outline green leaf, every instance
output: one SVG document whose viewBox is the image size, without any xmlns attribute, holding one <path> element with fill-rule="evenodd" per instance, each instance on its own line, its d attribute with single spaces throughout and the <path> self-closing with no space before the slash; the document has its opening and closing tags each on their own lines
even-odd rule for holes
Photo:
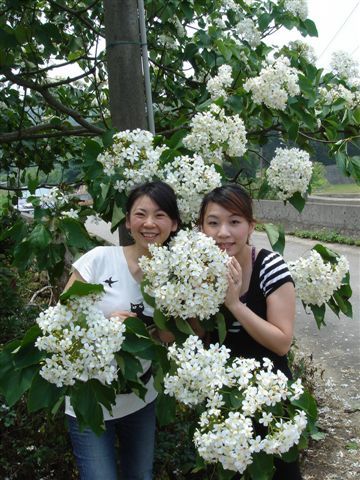
<svg viewBox="0 0 360 480">
<path fill-rule="evenodd" d="M 289 451 L 282 454 L 281 457 L 282 460 L 288 463 L 296 461 L 298 457 L 298 447 L 294 445 Z"/>
<path fill-rule="evenodd" d="M 27 403 L 27 407 L 29 412 L 34 412 L 44 408 L 51 409 L 60 399 L 64 400 L 65 391 L 67 387 L 59 388 L 54 384 L 47 381 L 38 373 L 34 376 L 29 393 Z"/>
<path fill-rule="evenodd" d="M 113 210 L 111 222 L 111 230 L 112 232 L 118 227 L 121 222 L 121 221 L 125 219 L 125 214 L 121 206 L 117 205 L 116 201 L 113 206 Z"/>
<path fill-rule="evenodd" d="M 342 313 L 351 318 L 353 317 L 352 305 L 351 304 L 346 298 L 343 298 L 339 291 L 335 291 L 337 292 L 334 292 L 333 297 L 340 309 Z"/>
<path fill-rule="evenodd" d="M 11 369 L 6 377 L 2 377 L 1 382 L 1 389 L 4 394 L 8 406 L 13 406 L 30 387 L 33 379 L 35 375 L 39 370 L 39 366 L 30 366 L 26 368 L 21 370 Z"/>
<path fill-rule="evenodd" d="M 75 219 L 71 218 L 62 218 L 59 222 L 59 226 L 60 230 L 64 233 L 67 242 L 69 246 L 85 250 L 87 250 L 94 246 L 94 244 L 89 235 L 83 224 L 79 221 Z"/>
<path fill-rule="evenodd" d="M 123 376 L 125 380 L 130 380 L 137 381 L 138 377 L 138 373 L 142 372 L 142 367 L 140 361 L 130 353 L 123 351 L 125 350 L 121 350 L 115 354 L 115 358 Z"/>
<path fill-rule="evenodd" d="M 31 247 L 39 249 L 43 249 L 49 245 L 51 243 L 52 239 L 51 233 L 49 231 L 43 224 L 37 224 L 31 233 L 28 238 L 29 243 Z"/>
<path fill-rule="evenodd" d="M 339 256 L 336 252 L 325 246 L 321 244 L 317 244 L 311 249 L 317 251 L 325 261 L 328 261 L 332 263 L 337 263 L 338 261 Z"/>
<path fill-rule="evenodd" d="M 153 341 L 149 338 L 143 338 L 131 333 L 126 333 L 124 341 L 122 345 L 122 350 L 136 355 L 141 358 L 151 359 L 155 358 L 155 354 L 154 345 Z"/>
<path fill-rule="evenodd" d="M 274 469 L 273 462 L 273 456 L 267 454 L 263 452 L 258 452 L 253 454 L 253 462 L 248 466 L 248 470 L 250 474 L 250 478 L 253 480 L 271 480 L 273 476 Z"/>
<path fill-rule="evenodd" d="M 305 411 L 312 421 L 315 421 L 317 418 L 317 406 L 315 398 L 306 390 L 305 390 L 298 400 L 291 400 L 291 404 L 295 406 L 300 408 Z"/>
<path fill-rule="evenodd" d="M 156 414 L 158 422 L 160 426 L 164 426 L 169 424 L 175 421 L 176 415 L 176 399 L 167 395 L 161 393 L 157 396 L 156 403 Z"/>
<path fill-rule="evenodd" d="M 149 283 L 145 280 L 143 280 L 140 285 L 141 291 L 144 299 L 146 303 L 150 306 L 154 308 L 156 307 L 155 303 L 155 299 L 147 293 L 145 292 L 145 288 L 148 284 Z"/>
<path fill-rule="evenodd" d="M 147 339 L 151 339 L 148 332 L 142 320 L 141 320 L 137 317 L 129 317 L 123 322 L 126 326 L 126 331 L 134 333 L 135 335 L 143 337 Z"/>
<path fill-rule="evenodd" d="M 304 207 L 306 202 L 304 198 L 302 196 L 300 192 L 295 192 L 292 196 L 292 197 L 288 199 L 289 203 L 292 205 L 301 213 Z"/>
<path fill-rule="evenodd" d="M 98 156 L 103 150 L 101 146 L 97 141 L 93 140 L 87 140 L 85 144 L 84 153 L 84 155 L 85 159 L 90 161 L 91 163 L 95 160 L 96 160 Z"/>
<path fill-rule="evenodd" d="M 87 382 L 77 382 L 72 388 L 70 392 L 70 401 L 76 415 L 79 425 L 81 431 L 86 427 L 89 427 L 98 435 L 104 432 L 105 428 L 102 409 L 96 397 L 94 389 L 94 381 L 89 381 Z"/>
<path fill-rule="evenodd" d="M 176 318 L 175 321 L 176 326 L 179 331 L 188 335 L 196 335 L 188 322 L 189 321 L 184 320 L 180 318 Z"/>
<path fill-rule="evenodd" d="M 270 243 L 273 250 L 281 254 L 283 254 L 284 249 L 285 245 L 285 234 L 283 226 L 281 225 L 278 226 L 270 223 L 265 223 L 264 226 L 266 232 Z"/>
<path fill-rule="evenodd" d="M 312 20 L 308 19 L 307 19 L 303 22 L 306 28 L 308 34 L 313 37 L 318 37 L 318 32 L 315 24 Z"/>
<path fill-rule="evenodd" d="M 269 13 L 265 13 L 261 15 L 258 18 L 259 29 L 262 31 L 263 31 L 268 27 L 272 20 L 272 15 L 268 14 Z"/>
<path fill-rule="evenodd" d="M 353 156 L 349 158 L 350 162 L 349 167 L 353 177 L 359 185 L 360 183 L 360 156 Z"/>
<path fill-rule="evenodd" d="M 216 315 L 216 320 L 219 338 L 220 344 L 224 344 L 223 343 L 226 337 L 227 332 L 225 319 L 224 315 L 220 312 L 219 311 Z"/>
<path fill-rule="evenodd" d="M 325 304 L 320 305 L 322 306 L 313 305 L 309 305 L 310 308 L 315 318 L 318 329 L 320 329 L 322 325 L 326 325 L 325 321 L 324 320 L 326 307 Z"/>
<path fill-rule="evenodd" d="M 70 288 L 60 295 L 60 303 L 65 304 L 73 296 L 85 296 L 93 293 L 100 294 L 104 292 L 104 287 L 100 284 L 95 284 L 87 283 L 76 280 L 71 286 Z"/>
<path fill-rule="evenodd" d="M 244 103 L 243 96 L 239 95 L 232 95 L 227 99 L 226 104 L 231 108 L 234 113 L 239 113 L 237 114 L 243 113 L 244 107 Z"/>
<path fill-rule="evenodd" d="M 155 325 L 161 330 L 167 330 L 167 317 L 158 309 L 156 309 L 155 308 L 153 317 Z"/>
</svg>

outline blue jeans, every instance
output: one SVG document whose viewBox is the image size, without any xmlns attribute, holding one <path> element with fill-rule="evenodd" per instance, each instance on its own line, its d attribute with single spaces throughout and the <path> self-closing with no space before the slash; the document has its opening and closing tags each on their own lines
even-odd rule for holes
<svg viewBox="0 0 360 480">
<path fill-rule="evenodd" d="M 117 419 L 106 421 L 105 425 L 106 431 L 98 437 L 91 429 L 85 429 L 81 432 L 75 417 L 67 416 L 69 431 L 81 480 L 128 480 L 152 480 L 155 432 L 155 402 L 152 402 L 142 409 L 130 415 Z M 120 442 L 120 465 L 121 475 L 118 474 L 116 449 L 115 445 L 117 435 Z"/>
</svg>

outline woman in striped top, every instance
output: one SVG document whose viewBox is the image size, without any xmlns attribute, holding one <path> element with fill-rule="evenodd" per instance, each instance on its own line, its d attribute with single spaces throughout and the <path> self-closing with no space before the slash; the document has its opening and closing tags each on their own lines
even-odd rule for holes
<svg viewBox="0 0 360 480">
<path fill-rule="evenodd" d="M 200 211 L 199 221 L 202 231 L 214 239 L 220 248 L 227 251 L 231 259 L 228 277 L 228 290 L 224 304 L 223 311 L 227 325 L 227 334 L 224 344 L 231 349 L 232 355 L 261 360 L 265 356 L 272 360 L 275 371 L 279 369 L 291 378 L 286 355 L 292 343 L 295 315 L 295 293 L 294 284 L 286 264 L 280 254 L 263 249 L 258 250 L 248 242 L 255 226 L 251 198 L 240 185 L 231 184 L 217 188 L 205 196 Z M 277 480 L 301 480 L 298 463 L 287 463 L 275 460 L 276 473 L 273 478 Z M 214 344 L 218 340 L 216 331 L 210 341 Z"/>
</svg>

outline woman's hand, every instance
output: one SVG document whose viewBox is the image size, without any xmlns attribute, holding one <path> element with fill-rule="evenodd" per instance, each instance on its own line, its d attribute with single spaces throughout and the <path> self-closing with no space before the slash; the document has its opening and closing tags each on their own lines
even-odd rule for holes
<svg viewBox="0 0 360 480">
<path fill-rule="evenodd" d="M 239 302 L 241 288 L 242 286 L 242 271 L 241 267 L 239 263 L 235 257 L 231 257 L 228 266 L 228 271 L 227 275 L 228 283 L 228 287 L 226 297 L 224 302 L 225 306 L 229 309 L 233 306 Z"/>
<path fill-rule="evenodd" d="M 129 317 L 135 317 L 137 316 L 135 312 L 125 311 L 114 311 L 116 312 L 112 312 L 109 316 L 109 318 L 114 318 L 118 319 L 122 324 L 126 318 L 127 319 Z"/>
</svg>

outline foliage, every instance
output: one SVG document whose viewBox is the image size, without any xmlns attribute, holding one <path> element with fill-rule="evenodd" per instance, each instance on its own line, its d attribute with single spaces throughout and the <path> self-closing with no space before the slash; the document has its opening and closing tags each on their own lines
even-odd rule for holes
<svg viewBox="0 0 360 480">
<path fill-rule="evenodd" d="M 343 235 L 331 230 L 324 229 L 320 230 L 316 230 L 312 231 L 304 230 L 297 230 L 289 232 L 289 234 L 301 238 L 305 238 L 309 239 L 318 240 L 322 242 L 343 244 L 350 245 L 360 246 L 360 240 Z"/>
<path fill-rule="evenodd" d="M 316 26 L 305 14 L 295 14 L 281 1 L 258 2 L 188 1 L 170 1 L 165 4 L 156 0 L 146 0 L 148 46 L 156 129 L 159 143 L 169 147 L 162 160 L 166 165 L 177 156 L 191 153 L 183 144 L 194 115 L 205 112 L 214 101 L 228 120 L 238 114 L 247 132 L 247 150 L 241 157 L 225 154 L 223 167 L 218 166 L 224 181 L 235 180 L 250 187 L 260 163 L 263 168 L 271 161 L 267 148 L 275 139 L 282 146 L 294 147 L 307 151 L 315 161 L 316 144 L 323 145 L 345 175 L 359 179 L 358 152 L 359 107 L 355 102 L 351 107 L 339 98 L 333 103 L 320 103 L 320 88 L 342 85 L 355 92 L 356 88 L 337 72 L 328 73 L 316 67 L 310 56 L 291 45 L 280 48 L 271 46 L 271 34 L 280 29 L 298 29 L 304 37 L 317 35 Z M 105 181 L 98 155 L 112 144 L 113 130 L 110 117 L 104 42 L 105 36 L 103 2 L 88 0 L 78 1 L 5 0 L 0 17 L 0 38 L 3 48 L 0 57 L 1 91 L 0 137 L 1 177 L 7 180 L 1 187 L 8 190 L 10 203 L 16 203 L 24 188 L 33 193 L 46 177 L 56 171 L 61 191 L 71 194 L 71 187 L 86 183 L 94 201 L 94 210 L 82 207 L 73 199 L 73 207 L 78 213 L 78 218 L 64 218 L 45 209 L 34 199 L 35 210 L 33 226 L 25 225 L 20 219 L 11 232 L 15 239 L 14 261 L 17 268 L 26 269 L 30 258 L 35 257 L 40 270 L 47 269 L 53 283 L 63 276 L 72 257 L 91 247 L 91 242 L 81 227 L 88 216 L 97 212 L 115 228 L 124 220 L 124 195 L 113 191 Z M 297 84 L 284 109 L 258 102 L 244 86 L 248 80 L 257 78 L 270 55 L 289 65 Z M 226 95 L 211 99 L 206 82 L 215 78 L 221 65 L 229 66 L 232 76 L 232 85 L 225 89 Z M 239 26 L 244 20 L 253 19 L 257 35 L 256 45 Z M 61 66 L 78 67 L 79 74 L 63 75 L 60 70 Z M 299 210 L 303 209 L 304 201 L 300 195 L 288 200 Z M 122 92 L 109 92 L 116 96 Z"/>
</svg>

